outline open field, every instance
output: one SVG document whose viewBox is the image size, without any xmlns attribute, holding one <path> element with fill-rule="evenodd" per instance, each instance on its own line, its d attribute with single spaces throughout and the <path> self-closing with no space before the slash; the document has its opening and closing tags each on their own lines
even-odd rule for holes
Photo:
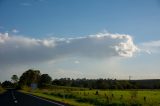
<svg viewBox="0 0 160 106">
<path fill-rule="evenodd" d="M 160 94 L 160 90 L 98 90 L 80 89 L 71 89 L 71 87 L 62 89 L 63 87 L 60 89 L 56 89 L 58 88 L 48 90 L 48 89 L 39 90 L 39 89 L 29 92 L 35 95 L 50 99 L 62 102 L 64 102 L 67 104 L 73 105 L 76 106 L 114 106 L 160 106 L 160 100 L 159 102 Z M 29 89 L 28 91 L 30 91 Z"/>
</svg>

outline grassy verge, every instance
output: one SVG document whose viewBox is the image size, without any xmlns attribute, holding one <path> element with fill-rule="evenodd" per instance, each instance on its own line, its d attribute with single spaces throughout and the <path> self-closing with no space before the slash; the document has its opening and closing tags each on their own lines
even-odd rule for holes
<svg viewBox="0 0 160 106">
<path fill-rule="evenodd" d="M 4 93 L 5 91 L 0 85 L 0 94 Z"/>
<path fill-rule="evenodd" d="M 94 105 L 87 103 L 80 103 L 76 101 L 73 99 L 67 99 L 61 98 L 51 95 L 45 94 L 41 92 L 30 92 L 22 90 L 19 92 L 21 92 L 34 95 L 40 97 L 41 97 L 48 100 L 52 100 L 60 103 L 69 105 L 70 106 L 94 106 Z"/>
<path fill-rule="evenodd" d="M 63 103 L 68 104 L 72 106 L 160 106 L 160 100 L 159 102 L 160 94 L 160 90 L 120 90 L 98 90 L 92 89 L 94 90 L 83 89 L 79 89 L 79 91 L 76 87 L 76 89 L 67 88 L 57 89 L 57 86 L 56 88 L 48 89 L 41 89 L 33 90 L 26 88 L 21 92 L 27 93 L 51 100 L 56 101 Z"/>
</svg>

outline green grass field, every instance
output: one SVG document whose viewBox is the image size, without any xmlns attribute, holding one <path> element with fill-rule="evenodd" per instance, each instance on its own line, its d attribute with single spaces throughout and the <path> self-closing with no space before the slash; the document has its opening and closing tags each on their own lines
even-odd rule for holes
<svg viewBox="0 0 160 106">
<path fill-rule="evenodd" d="M 53 100 L 59 101 L 68 104 L 75 106 L 160 106 L 160 90 L 98 90 L 80 89 L 72 89 L 71 87 L 67 88 L 68 87 L 64 88 L 63 87 L 60 89 L 56 89 L 58 88 L 47 90 L 49 89 L 38 90 L 40 89 L 35 90 L 31 92 L 32 94 L 46 98 Z M 29 89 L 28 91 L 30 91 Z"/>
</svg>

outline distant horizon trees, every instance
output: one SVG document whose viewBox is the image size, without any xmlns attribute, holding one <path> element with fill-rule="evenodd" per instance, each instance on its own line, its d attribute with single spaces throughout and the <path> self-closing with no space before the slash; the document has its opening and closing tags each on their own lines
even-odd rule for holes
<svg viewBox="0 0 160 106">
<path fill-rule="evenodd" d="M 17 75 L 12 75 L 11 80 L 13 81 L 5 81 L 0 84 L 1 86 L 5 88 L 14 87 L 23 88 L 21 87 L 26 86 L 31 87 L 31 85 L 35 84 L 40 88 L 46 88 L 44 87 L 52 88 L 53 85 L 60 86 L 78 87 L 88 88 L 93 89 L 160 89 L 160 80 L 125 80 L 107 79 L 101 79 L 103 78 L 97 79 L 88 79 L 84 78 L 80 79 L 62 78 L 52 80 L 52 77 L 47 74 L 41 74 L 40 70 L 30 69 L 29 69 L 23 73 L 22 74 L 19 79 Z"/>
<path fill-rule="evenodd" d="M 39 81 L 38 86 L 41 87 L 45 86 L 47 84 L 51 84 L 52 80 L 52 78 L 47 74 L 42 74 L 40 77 Z"/>
</svg>

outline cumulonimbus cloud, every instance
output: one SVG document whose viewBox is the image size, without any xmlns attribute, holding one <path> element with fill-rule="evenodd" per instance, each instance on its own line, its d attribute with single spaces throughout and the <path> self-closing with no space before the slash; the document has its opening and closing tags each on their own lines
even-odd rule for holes
<svg viewBox="0 0 160 106">
<path fill-rule="evenodd" d="M 55 37 L 44 39 L 38 39 L 19 36 L 10 35 L 7 33 L 4 34 L 0 33 L 0 64 L 13 63 L 18 63 L 37 62 L 41 62 L 56 59 L 62 58 L 70 56 L 81 56 L 89 58 L 105 58 L 117 56 L 126 57 L 132 57 L 133 55 L 138 49 L 134 43 L 132 37 L 129 35 L 121 34 L 101 33 L 94 35 L 90 35 L 81 37 L 69 38 L 55 38 Z"/>
</svg>

